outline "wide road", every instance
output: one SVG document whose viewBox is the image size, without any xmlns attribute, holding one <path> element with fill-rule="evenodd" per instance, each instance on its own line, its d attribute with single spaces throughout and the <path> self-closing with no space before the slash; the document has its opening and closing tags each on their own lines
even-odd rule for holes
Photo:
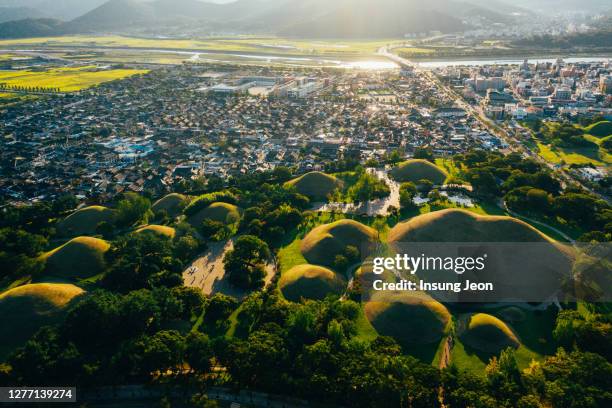
<svg viewBox="0 0 612 408">
<path fill-rule="evenodd" d="M 385 57 L 402 66 L 407 66 L 412 68 L 416 72 L 422 74 L 422 76 L 438 89 L 458 106 L 480 121 L 488 130 L 491 134 L 506 142 L 509 147 L 509 151 L 519 153 L 556 172 L 559 176 L 564 187 L 571 183 L 576 184 L 592 194 L 601 198 L 610 203 L 610 198 L 596 192 L 575 177 L 542 158 L 538 153 L 528 149 L 508 131 L 495 123 L 487 117 L 480 106 L 476 107 L 468 103 L 450 87 L 442 83 L 431 70 L 421 68 L 416 64 L 409 60 L 392 53 L 388 47 L 382 47 L 377 51 L 378 55 Z"/>
</svg>

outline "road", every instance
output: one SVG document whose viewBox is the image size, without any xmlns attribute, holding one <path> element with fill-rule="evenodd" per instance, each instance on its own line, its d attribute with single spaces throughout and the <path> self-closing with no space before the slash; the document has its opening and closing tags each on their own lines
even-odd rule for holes
<svg viewBox="0 0 612 408">
<path fill-rule="evenodd" d="M 458 106 L 480 121 L 487 129 L 490 133 L 507 143 L 509 147 L 509 152 L 514 152 L 519 153 L 556 172 L 561 180 L 563 187 L 567 186 L 567 184 L 574 184 L 578 185 L 587 191 L 610 203 L 609 197 L 599 194 L 586 185 L 580 180 L 567 173 L 562 169 L 555 168 L 555 165 L 543 159 L 538 153 L 526 148 L 525 146 L 504 128 L 496 124 L 490 119 L 485 114 L 480 106 L 476 107 L 468 103 L 452 89 L 440 81 L 432 71 L 418 67 L 419 66 L 411 61 L 394 54 L 386 47 L 382 47 L 377 51 L 378 55 L 385 57 L 402 66 L 408 66 L 414 69 L 414 71 L 420 74 Z"/>
</svg>

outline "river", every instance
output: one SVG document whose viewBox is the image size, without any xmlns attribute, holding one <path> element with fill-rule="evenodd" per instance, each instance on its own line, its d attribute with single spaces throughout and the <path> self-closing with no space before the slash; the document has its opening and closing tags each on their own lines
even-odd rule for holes
<svg viewBox="0 0 612 408">
<path fill-rule="evenodd" d="M 519 65 L 523 63 L 524 58 L 503 58 L 499 59 L 489 59 L 463 60 L 459 59 L 451 60 L 420 61 L 413 62 L 422 68 L 442 68 L 450 66 L 473 66 L 496 65 Z M 601 62 L 606 62 L 610 61 L 612 57 L 567 57 L 569 58 L 563 58 L 563 62 L 570 63 Z M 544 57 L 540 58 L 529 57 L 527 61 L 531 64 L 540 63 L 552 63 L 556 62 L 557 58 L 548 58 Z"/>
</svg>

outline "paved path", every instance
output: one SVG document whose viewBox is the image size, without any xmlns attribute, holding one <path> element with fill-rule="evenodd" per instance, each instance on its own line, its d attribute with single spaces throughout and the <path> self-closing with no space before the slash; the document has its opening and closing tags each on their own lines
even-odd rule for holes
<svg viewBox="0 0 612 408">
<path fill-rule="evenodd" d="M 215 243 L 209 243 L 209 248 L 205 253 L 190 264 L 183 273 L 184 285 L 190 287 L 197 287 L 201 289 L 205 295 L 213 295 L 216 293 L 221 293 L 238 298 L 242 298 L 248 293 L 231 285 L 225 274 L 223 259 L 226 253 L 234 248 L 236 237 L 226 241 Z M 266 286 L 269 285 L 275 273 L 275 269 L 273 264 L 269 264 L 266 269 L 267 273 L 265 280 Z"/>
<path fill-rule="evenodd" d="M 517 213 L 509 209 L 505 201 L 502 201 L 502 205 L 504 210 L 509 214 L 514 217 L 542 226 L 551 230 L 558 234 L 566 240 L 573 245 L 577 242 L 568 235 L 560 230 L 552 226 L 542 222 L 525 216 Z"/>
<path fill-rule="evenodd" d="M 386 183 L 390 189 L 390 195 L 385 198 L 371 201 L 357 205 L 350 203 L 315 203 L 311 209 L 314 211 L 333 211 L 348 214 L 366 214 L 371 217 L 379 215 L 386 216 L 390 207 L 400 208 L 399 193 L 400 185 L 389 177 L 386 170 L 369 168 L 367 171 Z"/>
</svg>

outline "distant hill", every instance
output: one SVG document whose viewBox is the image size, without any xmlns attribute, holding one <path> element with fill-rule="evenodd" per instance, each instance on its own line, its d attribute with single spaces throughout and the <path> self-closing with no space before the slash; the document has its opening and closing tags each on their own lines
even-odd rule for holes
<svg viewBox="0 0 612 408">
<path fill-rule="evenodd" d="M 426 2 L 415 0 L 241 0 L 225 4 L 218 4 L 195 0 L 109 0 L 101 4 L 88 0 L 86 10 L 95 4 L 99 5 L 61 26 L 56 24 L 56 32 L 48 28 L 42 29 L 43 21 L 31 21 L 19 30 L 19 34 L 7 34 L 4 38 L 69 33 L 87 33 L 135 30 L 165 26 L 179 27 L 186 24 L 216 31 L 254 32 L 294 37 L 325 38 L 379 38 L 400 37 L 408 33 L 439 31 L 445 33 L 457 32 L 468 28 L 465 18 L 480 17 L 492 22 L 508 22 L 509 16 L 491 8 L 456 0 L 430 0 Z M 57 4 L 48 7 L 52 16 L 57 10 Z M 36 0 L 40 11 L 42 2 L 51 0 Z M 74 0 L 64 0 L 59 2 L 68 5 Z M 25 0 L 29 4 L 35 0 Z"/>
<path fill-rule="evenodd" d="M 41 37 L 46 36 L 57 35 L 63 32 L 63 22 L 56 19 L 45 18 L 41 19 L 28 19 L 5 22 L 0 24 L 0 38 L 9 38 Z"/>
<path fill-rule="evenodd" d="M 139 24 L 145 24 L 154 20 L 154 14 L 152 9 L 149 5 L 133 0 L 111 0 L 87 13 L 75 19 L 67 24 L 68 30 L 73 32 L 92 31 L 120 28 L 126 28 L 132 25 Z"/>
<path fill-rule="evenodd" d="M 523 46 L 548 49 L 552 48 L 571 49 L 575 47 L 584 48 L 598 48 L 608 50 L 612 49 L 612 27 L 609 28 L 594 30 L 584 33 L 577 33 L 558 36 L 542 35 L 544 36 L 535 36 L 515 41 L 516 46 Z"/>
<path fill-rule="evenodd" d="M 48 17 L 46 14 L 36 9 L 28 7 L 0 7 L 0 23 L 3 23 L 9 21 L 21 20 L 30 18 L 35 19 L 39 18 Z"/>
<path fill-rule="evenodd" d="M 221 5 L 192 0 L 156 0 L 148 2 L 133 0 L 111 0 L 67 24 L 67 30 L 71 32 L 83 32 L 122 29 L 159 24 L 190 22 L 203 22 L 205 26 L 226 29 L 231 25 L 238 31 L 256 31 L 296 37 L 330 37 L 339 38 L 396 37 L 409 32 L 425 32 L 432 31 L 453 32 L 463 30 L 466 26 L 457 15 L 463 12 L 482 15 L 489 19 L 496 14 L 492 10 L 451 0 L 431 0 L 425 3 L 415 0 L 339 0 L 332 2 L 325 0 L 243 0 Z"/>
<path fill-rule="evenodd" d="M 460 31 L 466 27 L 460 19 L 446 12 L 457 4 L 450 0 L 433 0 L 425 3 L 417 0 L 380 0 L 375 2 L 367 0 L 339 0 L 333 3 L 322 0 L 311 0 L 307 1 L 291 0 L 262 18 L 261 24 L 277 28 L 278 35 L 300 37 L 345 38 L 388 37 L 402 36 L 407 33 L 432 31 L 451 32 Z"/>
<path fill-rule="evenodd" d="M 543 11 L 547 13 L 557 13 L 567 11 L 575 11 L 579 12 L 592 13 L 605 10 L 610 8 L 610 0 L 500 0 L 508 4 L 540 12 Z"/>
<path fill-rule="evenodd" d="M 32 17 L 39 17 L 46 16 L 68 21 L 80 16 L 94 9 L 108 0 L 0 0 L 0 7 L 25 7 L 34 9 L 43 14 L 39 16 L 26 16 L 21 18 Z"/>
</svg>

